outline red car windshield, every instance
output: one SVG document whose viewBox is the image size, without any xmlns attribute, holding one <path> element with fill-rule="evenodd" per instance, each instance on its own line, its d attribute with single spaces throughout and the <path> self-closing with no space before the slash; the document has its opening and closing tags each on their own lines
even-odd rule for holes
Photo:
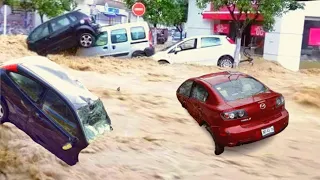
<svg viewBox="0 0 320 180">
<path fill-rule="evenodd" d="M 253 78 L 249 77 L 244 77 L 234 80 L 232 80 L 222 83 L 213 86 L 219 93 L 221 97 L 222 97 L 227 101 L 233 101 L 250 97 L 268 91 L 268 88 L 258 81 Z"/>
</svg>

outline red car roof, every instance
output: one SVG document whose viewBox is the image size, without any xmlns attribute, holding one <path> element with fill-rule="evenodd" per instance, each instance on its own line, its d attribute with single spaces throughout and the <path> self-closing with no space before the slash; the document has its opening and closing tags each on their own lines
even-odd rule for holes
<svg viewBox="0 0 320 180">
<path fill-rule="evenodd" d="M 213 86 L 218 84 L 232 80 L 234 80 L 242 77 L 246 77 L 250 76 L 244 73 L 239 72 L 223 71 L 224 72 L 220 72 L 208 74 L 195 78 L 196 79 L 204 81 L 208 83 Z"/>
</svg>

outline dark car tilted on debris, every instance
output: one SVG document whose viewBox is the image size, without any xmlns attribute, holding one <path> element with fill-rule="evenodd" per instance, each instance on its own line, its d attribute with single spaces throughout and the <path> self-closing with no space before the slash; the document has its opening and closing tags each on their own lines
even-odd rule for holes
<svg viewBox="0 0 320 180">
<path fill-rule="evenodd" d="M 91 18 L 78 10 L 76 10 L 57 17 L 45 22 L 34 29 L 29 35 L 27 39 L 28 49 L 36 52 L 40 55 L 44 55 L 57 53 L 64 50 L 78 46 L 87 48 L 92 46 L 95 42 L 96 38 L 99 33 L 99 25 L 92 22 Z"/>
<path fill-rule="evenodd" d="M 79 82 L 68 75 L 62 67 L 46 58 L 39 56 L 32 56 L 6 62 L 0 66 L 1 99 L 0 108 L 0 124 L 10 122 L 30 136 L 36 142 L 41 145 L 69 165 L 74 165 L 78 162 L 78 158 L 80 151 L 87 147 L 89 143 L 104 133 L 112 130 L 111 121 L 107 113 L 101 100 L 94 95 Z"/>
</svg>

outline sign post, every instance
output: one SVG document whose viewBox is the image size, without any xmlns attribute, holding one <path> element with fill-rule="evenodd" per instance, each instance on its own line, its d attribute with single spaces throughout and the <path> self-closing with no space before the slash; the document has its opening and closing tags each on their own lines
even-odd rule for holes
<svg viewBox="0 0 320 180">
<path fill-rule="evenodd" d="M 8 11 L 7 13 L 8 9 L 6 8 L 8 8 L 6 4 L 4 4 L 1 8 L 1 13 L 2 13 L 4 18 L 3 21 L 3 35 L 6 35 L 7 27 L 7 21 Z"/>
<path fill-rule="evenodd" d="M 141 20 L 140 19 L 140 16 L 143 16 L 145 13 L 146 9 L 144 4 L 140 2 L 135 3 L 132 7 L 132 11 L 135 16 L 137 16 L 137 21 Z"/>
<path fill-rule="evenodd" d="M 4 23 L 3 34 L 6 35 L 7 27 L 7 6 L 5 3 L 4 8 L 4 14 L 3 12 L 4 18 Z"/>
</svg>

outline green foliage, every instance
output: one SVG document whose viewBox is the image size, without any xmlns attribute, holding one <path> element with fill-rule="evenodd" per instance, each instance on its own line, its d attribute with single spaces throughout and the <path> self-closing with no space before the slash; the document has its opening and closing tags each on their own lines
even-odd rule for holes
<svg viewBox="0 0 320 180">
<path fill-rule="evenodd" d="M 181 33 L 182 29 L 182 24 L 186 22 L 187 21 L 188 9 L 188 1 L 186 0 L 172 0 L 167 8 L 163 9 L 165 10 L 164 14 L 165 14 L 164 18 L 164 23 L 168 25 L 174 25 Z"/>
<path fill-rule="evenodd" d="M 165 7 L 170 1 L 171 0 L 140 0 L 139 2 L 143 3 L 145 5 L 146 9 L 146 11 L 144 15 L 143 16 L 144 20 L 154 25 L 156 25 L 164 22 L 163 14 L 163 10 Z M 125 4 L 126 4 L 127 8 L 131 9 L 134 3 L 138 1 L 134 0 L 124 0 Z"/>
<path fill-rule="evenodd" d="M 298 2 L 294 0 L 197 0 L 197 5 L 201 8 L 205 8 L 208 3 L 213 3 L 214 9 L 217 10 L 223 7 L 227 6 L 231 15 L 238 26 L 238 29 L 243 30 L 250 22 L 255 21 L 258 16 L 258 11 L 264 18 L 263 25 L 266 30 L 273 31 L 273 26 L 275 22 L 275 17 L 280 16 L 285 13 L 286 13 L 290 10 L 304 9 L 304 4 Z M 242 26 L 240 28 L 240 17 L 245 13 L 246 19 Z M 250 12 L 255 14 L 254 18 L 250 18 L 246 12 Z M 236 7 L 239 9 L 240 13 L 238 14 L 234 14 L 234 8 Z"/>
<path fill-rule="evenodd" d="M 6 0 L 5 3 L 11 6 L 18 7 L 24 10 L 29 11 L 33 11 L 37 10 L 39 12 L 40 16 L 46 15 L 50 18 L 55 17 L 61 14 L 65 11 L 70 11 L 74 9 L 77 5 L 76 1 L 74 0 Z"/>
<path fill-rule="evenodd" d="M 40 16 L 46 15 L 47 16 L 50 18 L 55 17 L 63 13 L 65 10 L 60 1 L 50 0 L 31 0 L 34 5 L 36 10 L 39 12 Z"/>
<path fill-rule="evenodd" d="M 4 0 L 3 3 L 4 4 L 11 6 L 18 6 L 19 5 L 19 1 L 15 0 Z"/>
<path fill-rule="evenodd" d="M 187 0 L 141 0 L 138 2 L 142 2 L 145 6 L 146 8 L 146 12 L 143 17 L 146 21 L 154 25 L 160 24 L 173 25 L 177 26 L 183 24 L 181 23 L 186 22 L 187 16 L 188 5 L 187 4 Z M 135 0 L 124 0 L 124 1 L 127 6 L 127 8 L 131 9 L 134 3 L 138 1 Z"/>
<path fill-rule="evenodd" d="M 30 1 L 22 1 L 22 3 L 21 1 L 19 5 L 23 10 L 28 11 L 35 11 L 35 7 L 33 3 Z"/>
<path fill-rule="evenodd" d="M 67 11 L 71 11 L 75 9 L 78 5 L 78 3 L 74 0 L 60 0 L 62 5 L 62 8 Z"/>
</svg>

